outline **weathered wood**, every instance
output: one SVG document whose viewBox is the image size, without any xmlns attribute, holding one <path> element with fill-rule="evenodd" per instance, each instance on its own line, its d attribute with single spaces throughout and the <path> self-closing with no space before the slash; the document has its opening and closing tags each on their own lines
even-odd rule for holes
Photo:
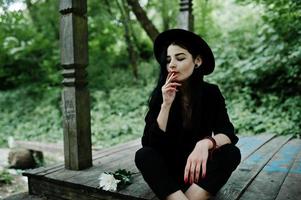
<svg viewBox="0 0 301 200">
<path fill-rule="evenodd" d="M 235 200 L 239 198 L 248 186 L 265 165 L 278 150 L 286 143 L 290 140 L 292 136 L 280 136 L 275 138 L 254 153 L 246 160 L 237 167 L 239 168 L 235 170 L 225 186 L 219 191 L 216 197 L 217 200 L 221 199 L 226 200 Z"/>
<path fill-rule="evenodd" d="M 51 168 L 46 168 L 44 172 L 38 169 L 36 173 L 41 175 L 28 174 L 30 191 L 45 195 L 49 199 L 117 199 L 123 199 L 158 200 L 144 180 L 134 163 L 134 158 L 135 152 L 140 146 L 139 138 L 138 140 L 119 145 L 114 147 L 102 150 L 94 156 L 96 159 L 93 167 L 79 171 L 68 170 L 58 166 Z M 242 138 L 237 145 L 241 150 L 246 158 L 233 173 L 228 182 L 216 197 L 216 199 L 253 199 L 270 199 L 269 196 L 274 197 L 282 182 L 284 182 L 277 197 L 278 200 L 283 199 L 298 199 L 300 195 L 299 185 L 301 181 L 301 140 L 297 139 L 291 140 L 291 136 L 276 136 L 271 134 L 263 136 L 258 135 Z M 134 175 L 134 182 L 130 185 L 116 192 L 105 192 L 98 188 L 99 183 L 98 178 L 103 171 L 112 172 L 120 168 L 123 168 L 138 173 Z M 296 159 L 292 165 L 294 154 Z M 256 195 L 249 198 L 250 193 Z M 276 169 L 282 173 L 273 172 Z M 292 166 L 289 173 L 287 173 L 290 166 Z M 263 193 L 263 198 L 258 193 Z M 259 190 L 254 190 L 254 187 L 258 184 L 255 188 Z M 281 163 L 287 163 L 283 166 Z"/>
<path fill-rule="evenodd" d="M 193 31 L 194 27 L 193 25 L 194 21 L 194 18 L 192 12 L 193 6 L 192 4 L 192 0 L 181 0 L 180 3 L 180 12 L 178 18 L 178 24 L 177 26 L 182 29 Z"/>
<path fill-rule="evenodd" d="M 266 135 L 259 135 L 255 137 L 254 136 L 250 137 L 244 137 L 241 139 L 239 139 L 239 141 L 237 145 L 239 148 L 241 152 L 241 159 L 242 161 L 248 158 L 253 153 L 261 147 L 266 143 L 270 141 L 271 139 L 275 137 L 275 135 L 273 134 L 268 134 Z"/>
<path fill-rule="evenodd" d="M 59 9 L 59 11 L 63 14 L 69 12 L 77 13 L 82 15 L 86 13 L 87 13 L 87 5 L 85 0 L 60 0 Z"/>
<path fill-rule="evenodd" d="M 141 174 L 139 173 L 133 177 L 133 183 L 122 190 L 118 192 L 126 195 L 130 195 L 145 199 L 152 199 L 156 196 L 155 195 L 147 184 L 144 180 Z"/>
<path fill-rule="evenodd" d="M 63 74 L 67 77 L 73 78 L 78 76 L 78 75 L 86 77 L 86 73 L 83 68 L 86 67 L 88 63 L 88 39 L 87 22 L 87 18 L 84 16 L 79 16 L 73 13 L 69 13 L 61 16 L 60 33 L 61 60 L 61 64 L 64 68 Z"/>
<path fill-rule="evenodd" d="M 249 186 L 240 198 L 240 200 L 249 200 L 253 199 L 268 200 L 274 200 L 276 197 L 283 182 L 294 162 L 297 153 L 301 151 L 301 144 L 299 140 L 295 139 L 290 141 L 281 148 L 275 155 L 267 164 L 257 176 Z"/>
<path fill-rule="evenodd" d="M 89 94 L 87 89 L 83 88 L 71 87 L 65 87 L 62 94 L 63 104 L 64 138 L 64 146 L 65 166 L 67 169 L 78 170 L 86 168 L 92 166 L 92 157 L 91 140 L 90 117 Z"/>
<path fill-rule="evenodd" d="M 276 200 L 300 200 L 301 198 L 301 191 L 300 187 L 301 179 L 301 151 L 299 151 L 294 161 L 294 163 L 284 181 L 277 196 Z M 299 144 L 298 144 L 300 148 L 301 145 L 301 140 L 298 140 Z"/>
<path fill-rule="evenodd" d="M 82 187 L 78 185 L 74 185 L 71 187 L 67 184 L 61 185 L 63 184 L 57 184 L 57 182 L 47 182 L 29 178 L 29 183 L 33 186 L 30 190 L 31 194 L 42 194 L 42 195 L 47 197 L 47 199 L 64 200 L 68 199 L 72 200 L 76 199 L 87 200 L 100 200 L 98 199 L 107 200 L 118 200 L 121 198 L 115 197 L 117 196 L 113 193 L 100 190 L 95 191 L 95 189 L 88 188 Z"/>
<path fill-rule="evenodd" d="M 85 17 L 87 0 L 60 0 L 60 7 L 61 17 L 60 34 L 61 64 L 64 68 L 62 73 L 64 78 L 63 83 L 64 88 L 62 92 L 63 108 L 64 143 L 65 168 L 75 170 L 81 170 L 92 166 L 91 132 L 90 119 L 90 101 L 89 92 L 86 86 L 88 81 L 86 79 L 87 73 L 85 69 L 88 63 L 88 41 L 87 18 Z"/>
<path fill-rule="evenodd" d="M 54 153 L 63 153 L 63 146 L 64 145 L 55 143 L 49 144 L 51 143 L 45 143 L 34 141 L 25 141 L 18 140 L 14 141 L 14 146 L 19 148 L 19 147 L 23 148 L 38 151 L 40 151 L 45 152 L 43 151 Z"/>
<path fill-rule="evenodd" d="M 101 159 L 104 157 L 108 157 L 118 153 L 121 152 L 126 151 L 124 150 L 133 148 L 133 152 L 135 149 L 139 149 L 141 145 L 140 138 L 135 140 L 134 140 L 120 144 L 113 146 L 113 147 L 101 149 L 95 152 L 93 156 L 93 164 L 96 165 L 100 165 L 98 164 L 105 161 Z M 39 176 L 37 177 L 45 176 L 48 174 L 56 172 L 63 169 L 64 168 L 64 164 L 56 164 L 51 166 L 45 167 L 36 168 L 36 169 L 27 170 L 22 174 L 25 176 Z"/>
</svg>

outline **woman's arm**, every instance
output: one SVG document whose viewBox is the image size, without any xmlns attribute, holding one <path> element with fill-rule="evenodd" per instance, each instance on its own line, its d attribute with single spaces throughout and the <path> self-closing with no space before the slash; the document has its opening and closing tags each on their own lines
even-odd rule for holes
<svg viewBox="0 0 301 200">
<path fill-rule="evenodd" d="M 216 144 L 216 148 L 218 148 L 226 144 L 231 144 L 231 142 L 230 138 L 226 135 L 222 133 L 220 133 L 218 134 L 213 136 L 212 138 L 215 140 Z M 204 138 L 206 139 L 202 139 L 205 140 L 206 140 L 208 146 L 208 150 L 212 149 L 214 145 L 212 141 L 208 139 Z M 199 142 L 203 141 L 202 140 L 200 141 Z"/>
<path fill-rule="evenodd" d="M 166 130 L 169 114 L 171 106 L 163 103 L 161 106 L 161 109 L 157 118 L 157 121 L 159 128 L 165 132 L 166 132 Z"/>
</svg>

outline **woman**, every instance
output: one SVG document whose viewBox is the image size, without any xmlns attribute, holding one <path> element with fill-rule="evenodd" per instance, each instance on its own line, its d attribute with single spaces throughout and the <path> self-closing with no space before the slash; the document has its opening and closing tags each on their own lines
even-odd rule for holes
<svg viewBox="0 0 301 200">
<path fill-rule="evenodd" d="M 160 199 L 177 200 L 188 199 L 192 200 L 207 199 L 214 195 L 227 181 L 240 162 L 240 151 L 235 145 L 238 139 L 234 132 L 234 128 L 228 117 L 224 99 L 218 87 L 203 81 L 203 76 L 211 73 L 214 69 L 214 57 L 210 48 L 204 40 L 196 34 L 182 29 L 172 29 L 159 34 L 154 43 L 154 54 L 161 67 L 158 83 L 151 96 L 149 103 L 149 110 L 145 118 L 146 125 L 142 139 L 142 148 L 136 151 L 135 162 L 149 186 Z"/>
</svg>

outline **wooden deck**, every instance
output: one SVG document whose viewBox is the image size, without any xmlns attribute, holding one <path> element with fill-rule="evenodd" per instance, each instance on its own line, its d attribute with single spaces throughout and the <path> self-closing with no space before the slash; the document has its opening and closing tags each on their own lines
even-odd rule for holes
<svg viewBox="0 0 301 200">
<path fill-rule="evenodd" d="M 252 199 L 265 200 L 301 199 L 301 139 L 294 139 L 290 136 L 276 136 L 272 134 L 265 134 L 263 135 L 241 137 L 237 145 L 241 149 L 242 157 L 242 161 L 238 168 L 234 171 L 231 177 L 227 183 L 218 194 L 215 199 L 227 199 L 232 200 L 239 199 L 254 200 Z M 140 146 L 140 140 L 136 140 L 127 143 L 118 145 L 109 149 L 105 149 L 95 153 L 93 161 L 93 167 L 82 171 L 76 171 L 66 170 L 62 164 L 50 167 L 34 169 L 23 174 L 28 177 L 29 191 L 32 194 L 43 196 L 48 199 L 93 200 L 100 199 L 104 200 L 108 199 L 112 200 L 131 199 L 157 199 L 144 181 L 140 173 L 134 175 L 134 179 L 133 183 L 124 189 L 115 193 L 103 191 L 98 188 L 98 178 L 101 173 L 105 171 L 114 171 L 121 167 L 138 173 L 138 171 L 134 164 L 134 153 Z"/>
</svg>

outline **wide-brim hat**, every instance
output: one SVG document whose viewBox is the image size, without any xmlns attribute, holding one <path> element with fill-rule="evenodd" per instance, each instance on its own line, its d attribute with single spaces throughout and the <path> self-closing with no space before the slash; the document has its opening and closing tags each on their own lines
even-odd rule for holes
<svg viewBox="0 0 301 200">
<path fill-rule="evenodd" d="M 201 37 L 190 31 L 185 30 L 181 29 L 171 29 L 163 32 L 159 34 L 156 38 L 154 42 L 154 54 L 156 58 L 156 59 L 161 65 L 162 59 L 162 55 L 164 51 L 165 53 L 167 49 L 170 44 L 175 41 L 182 41 L 187 44 L 187 42 L 191 46 L 201 55 L 202 59 L 202 66 L 201 64 L 203 75 L 207 75 L 213 72 L 215 65 L 215 61 L 214 56 L 210 47 L 209 46 Z"/>
</svg>

